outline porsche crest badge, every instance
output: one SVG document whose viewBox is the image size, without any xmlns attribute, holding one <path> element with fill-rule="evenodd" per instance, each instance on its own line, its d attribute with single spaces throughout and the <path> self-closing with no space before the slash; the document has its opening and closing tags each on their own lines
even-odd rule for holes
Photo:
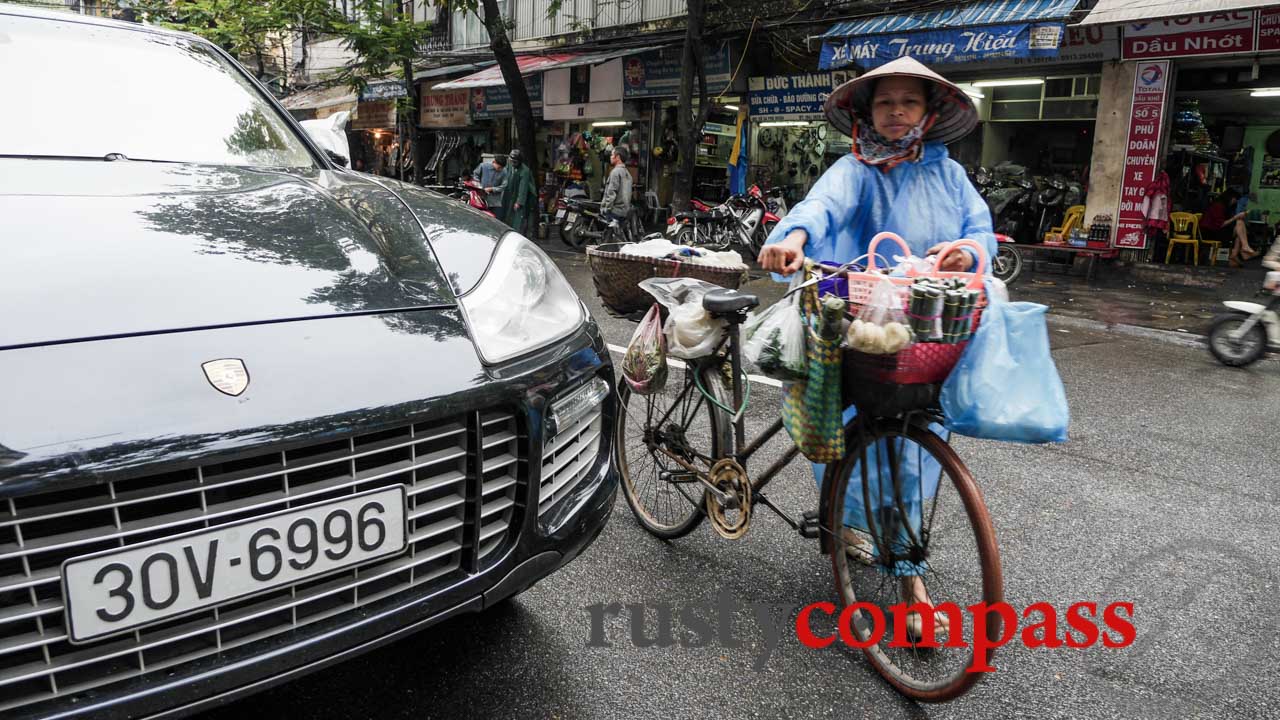
<svg viewBox="0 0 1280 720">
<path fill-rule="evenodd" d="M 202 368 L 210 384 L 219 391 L 231 396 L 238 396 L 246 390 L 250 379 L 247 369 L 242 360 L 231 358 L 208 361 L 202 364 Z"/>
</svg>

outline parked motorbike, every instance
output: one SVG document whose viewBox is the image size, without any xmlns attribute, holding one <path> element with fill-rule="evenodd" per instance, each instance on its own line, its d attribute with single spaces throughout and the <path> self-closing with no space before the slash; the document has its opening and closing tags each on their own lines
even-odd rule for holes
<svg viewBox="0 0 1280 720">
<path fill-rule="evenodd" d="M 1036 193 L 1034 205 L 1039 214 L 1035 232 L 1030 242 L 1040 242 L 1046 233 L 1062 219 L 1067 188 L 1066 180 L 1058 175 L 1043 180 L 1044 187 Z"/>
<path fill-rule="evenodd" d="M 563 241 L 566 236 L 566 226 L 571 224 L 576 220 L 577 212 L 571 213 L 568 204 L 568 200 L 589 200 L 588 192 L 580 187 L 572 186 L 567 186 L 561 192 L 556 201 L 556 210 L 553 216 L 552 223 Z"/>
<path fill-rule="evenodd" d="M 639 219 L 639 213 L 633 207 L 624 221 L 606 220 L 602 215 L 600 203 L 578 198 L 565 198 L 566 214 L 562 232 L 562 240 L 571 247 L 580 250 L 588 244 L 598 244 L 619 242 L 624 243 L 636 242 L 640 240 L 644 232 Z"/>
<path fill-rule="evenodd" d="M 720 205 L 704 210 L 695 209 L 675 214 L 668 222 L 667 236 L 674 244 L 695 245 L 718 251 L 726 250 L 736 244 L 752 258 L 756 257 L 774 227 L 781 218 L 772 208 L 779 208 L 785 213 L 786 207 L 779 188 L 766 193 L 753 185 L 745 195 L 732 196 Z"/>
<path fill-rule="evenodd" d="M 456 185 L 426 186 L 428 188 L 442 193 L 490 216 L 496 218 L 496 213 L 487 205 L 487 197 L 483 187 L 478 181 L 468 177 L 462 177 Z"/>
<path fill-rule="evenodd" d="M 1227 301 L 1223 303 L 1231 312 L 1218 315 L 1211 323 L 1208 336 L 1208 345 L 1211 353 L 1220 362 L 1231 367 L 1243 367 L 1258 361 L 1268 352 L 1280 352 L 1280 316 L 1277 312 L 1280 307 L 1280 271 L 1274 270 L 1267 273 L 1262 291 L 1267 297 L 1267 302 L 1263 304 L 1239 301 Z"/>
<path fill-rule="evenodd" d="M 1014 243 L 1014 239 L 1007 235 L 996 232 L 997 248 L 997 253 L 992 262 L 992 272 L 995 277 L 1001 280 L 1007 285 L 1013 284 L 1017 279 L 1022 271 L 1023 261 L 1021 254 Z"/>
</svg>

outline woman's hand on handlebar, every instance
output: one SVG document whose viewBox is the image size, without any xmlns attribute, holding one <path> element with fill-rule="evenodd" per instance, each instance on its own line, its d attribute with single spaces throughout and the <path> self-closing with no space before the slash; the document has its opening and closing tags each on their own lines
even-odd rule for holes
<svg viewBox="0 0 1280 720">
<path fill-rule="evenodd" d="M 790 275 L 803 268 L 804 258 L 804 246 L 807 240 L 807 234 L 802 228 L 791 231 L 783 240 L 763 247 L 758 258 L 758 262 L 764 270 L 775 272 L 785 275 Z"/>
</svg>

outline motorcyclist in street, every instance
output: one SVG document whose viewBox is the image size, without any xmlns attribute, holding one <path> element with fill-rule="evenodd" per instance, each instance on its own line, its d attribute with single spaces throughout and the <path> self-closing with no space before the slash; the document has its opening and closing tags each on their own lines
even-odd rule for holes
<svg viewBox="0 0 1280 720">
<path fill-rule="evenodd" d="M 632 197 L 632 177 L 626 166 L 630 152 L 623 146 L 614 147 L 611 157 L 611 170 L 606 181 L 601 202 L 601 213 L 606 222 L 616 221 L 623 225 L 631 208 Z"/>
<path fill-rule="evenodd" d="M 806 257 L 839 265 L 866 256 L 870 240 L 881 231 L 892 231 L 904 239 L 914 255 L 936 254 L 945 243 L 966 237 L 983 245 L 990 259 L 997 251 L 989 208 L 968 179 L 962 166 L 949 158 L 944 144 L 961 139 L 976 127 L 979 117 L 971 99 L 958 87 L 912 58 L 898 59 L 839 86 L 828 98 L 823 109 L 830 124 L 854 138 L 852 153 L 838 160 L 775 228 L 758 257 L 762 268 L 788 276 L 802 269 Z M 920 464 L 899 469 L 912 525 L 919 525 L 924 501 L 936 495 L 941 472 L 938 462 L 927 453 Z M 866 524 L 862 499 L 852 492 L 846 500 L 844 537 L 848 555 L 868 565 L 876 552 L 863 534 Z M 923 580 L 928 564 L 899 561 L 893 569 L 903 602 L 931 602 Z M 879 496 L 892 503 L 893 490 L 888 467 L 867 468 L 872 487 L 881 486 Z M 949 253 L 939 270 L 974 271 L 977 260 L 967 251 Z M 945 613 L 934 613 L 940 636 L 949 625 Z M 908 615 L 908 628 L 918 631 L 922 619 L 915 613 Z M 821 489 L 824 466 L 813 464 L 814 474 Z M 880 244 L 881 255 L 892 256 L 895 246 Z M 844 410 L 846 424 L 857 414 L 854 406 Z M 930 429 L 945 438 L 945 429 L 934 424 Z M 914 452 L 909 441 L 902 457 Z M 869 451 L 868 457 L 887 457 Z M 888 256 L 878 263 L 892 264 Z"/>
</svg>

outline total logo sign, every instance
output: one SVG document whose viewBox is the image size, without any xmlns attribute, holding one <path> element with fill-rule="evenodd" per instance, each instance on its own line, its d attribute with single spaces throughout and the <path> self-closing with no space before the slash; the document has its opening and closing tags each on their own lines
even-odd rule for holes
<svg viewBox="0 0 1280 720">
<path fill-rule="evenodd" d="M 1160 64 L 1151 64 L 1139 69 L 1137 77 L 1139 85 L 1138 92 L 1162 92 L 1164 89 L 1165 72 L 1163 68 Z"/>
</svg>

